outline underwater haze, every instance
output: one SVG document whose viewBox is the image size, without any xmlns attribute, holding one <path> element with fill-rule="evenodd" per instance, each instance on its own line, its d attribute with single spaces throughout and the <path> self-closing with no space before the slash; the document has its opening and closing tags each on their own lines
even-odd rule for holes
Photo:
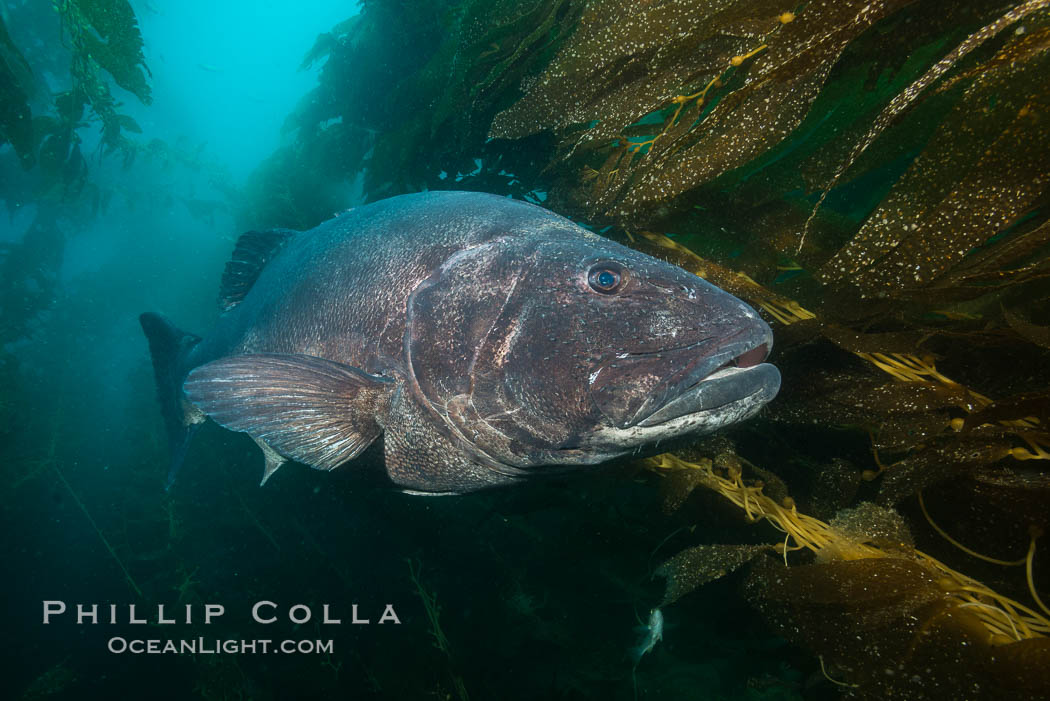
<svg viewBox="0 0 1050 701">
<path fill-rule="evenodd" d="M 275 2 L 194 2 L 133 2 L 143 35 L 146 63 L 150 68 L 154 102 L 148 107 L 128 103 L 148 134 L 172 142 L 183 139 L 194 145 L 202 144 L 215 159 L 228 167 L 234 180 L 241 181 L 281 144 L 281 125 L 298 102 L 317 83 L 317 70 L 300 70 L 300 63 L 318 35 L 357 13 L 357 3 L 344 0 L 312 0 L 300 3 Z"/>
<path fill-rule="evenodd" d="M 342 1 L 0 0 L 0 338 L 0 558 L 5 563 L 0 696 L 21 699 L 169 698 L 638 699 L 1050 699 L 1050 80 L 1050 1 L 846 0 L 794 3 L 759 0 L 382 0 Z M 664 414 L 678 421 L 715 381 L 764 378 L 745 409 L 718 394 L 711 433 L 644 430 Z M 428 401 L 406 405 L 406 368 Z M 568 259 L 588 265 L 564 281 L 551 271 Z M 373 314 L 392 299 L 395 315 L 377 326 Z M 300 417 L 323 409 L 327 423 L 316 427 Z M 498 196 L 435 195 L 456 189 Z"/>
</svg>

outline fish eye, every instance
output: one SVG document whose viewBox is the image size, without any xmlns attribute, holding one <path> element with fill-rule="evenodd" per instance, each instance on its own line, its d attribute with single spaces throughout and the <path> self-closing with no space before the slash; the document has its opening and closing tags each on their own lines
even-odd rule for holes
<svg viewBox="0 0 1050 701">
<path fill-rule="evenodd" d="M 592 267 L 588 274 L 588 281 L 592 289 L 603 294 L 614 294 L 620 291 L 624 286 L 628 277 L 626 269 L 618 264 L 610 262 L 603 262 Z"/>
</svg>

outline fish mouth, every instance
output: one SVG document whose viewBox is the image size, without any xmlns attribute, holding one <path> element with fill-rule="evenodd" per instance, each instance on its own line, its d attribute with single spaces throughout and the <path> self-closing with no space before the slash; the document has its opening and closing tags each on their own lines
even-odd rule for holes
<svg viewBox="0 0 1050 701">
<path fill-rule="evenodd" d="M 771 400 L 780 388 L 780 373 L 774 366 L 764 362 L 772 347 L 772 334 L 768 326 L 761 324 L 743 330 L 709 353 L 694 360 L 674 375 L 640 407 L 630 423 L 637 426 L 650 427 L 666 423 L 687 415 L 714 411 L 745 400 L 757 407 Z"/>
</svg>

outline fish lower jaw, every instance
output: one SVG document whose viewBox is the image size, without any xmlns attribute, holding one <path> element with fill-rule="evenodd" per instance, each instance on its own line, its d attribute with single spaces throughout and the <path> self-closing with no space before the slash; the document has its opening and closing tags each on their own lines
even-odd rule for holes
<svg viewBox="0 0 1050 701">
<path fill-rule="evenodd" d="M 760 364 L 748 367 L 725 366 L 720 368 L 666 403 L 654 412 L 637 422 L 638 426 L 651 427 L 674 423 L 677 419 L 700 415 L 714 417 L 723 425 L 747 418 L 775 396 L 780 387 L 780 374 L 774 366 L 767 364 Z M 723 419 L 723 414 L 736 415 L 737 405 L 754 407 L 742 417 Z"/>
<path fill-rule="evenodd" d="M 615 451 L 623 454 L 648 446 L 690 435 L 700 436 L 711 433 L 732 424 L 746 419 L 758 412 L 768 399 L 758 393 L 732 402 L 712 410 L 705 410 L 686 414 L 652 425 L 637 424 L 629 427 L 603 427 L 592 434 L 586 442 L 585 449 L 601 450 L 610 452 Z"/>
</svg>

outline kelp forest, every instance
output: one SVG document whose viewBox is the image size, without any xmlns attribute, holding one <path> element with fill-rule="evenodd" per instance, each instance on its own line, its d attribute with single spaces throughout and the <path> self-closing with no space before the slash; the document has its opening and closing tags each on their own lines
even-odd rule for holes
<svg viewBox="0 0 1050 701">
<path fill-rule="evenodd" d="M 301 69 L 318 71 L 317 86 L 287 112 L 280 147 L 240 183 L 204 147 L 147 139 L 123 101 L 151 110 L 151 77 L 135 12 L 127 0 L 8 3 L 0 25 L 0 195 L 25 234 L 0 244 L 0 470 L 7 600 L 25 610 L 9 614 L 5 681 L 16 698 L 90 698 L 143 691 L 171 698 L 734 699 L 1046 699 L 1050 687 L 1050 1 L 838 0 L 362 0 L 304 54 Z M 285 468 L 260 489 L 261 461 L 249 437 L 205 426 L 175 487 L 164 491 L 167 450 L 144 339 L 133 326 L 135 313 L 160 305 L 202 333 L 214 317 L 218 276 L 239 232 L 276 227 L 306 230 L 353 206 L 404 193 L 446 189 L 485 191 L 540 204 L 602 235 L 678 265 L 750 303 L 773 326 L 781 393 L 755 418 L 662 455 L 619 460 L 597 474 L 563 475 L 520 487 L 435 500 L 398 494 L 347 466 L 331 474 Z M 315 655 L 113 655 L 105 640 L 135 626 L 40 625 L 42 600 L 176 606 L 223 602 L 228 614 L 210 625 L 182 626 L 182 636 L 335 638 L 334 652 Z M 213 234 L 213 242 L 181 254 L 178 235 L 153 240 L 148 226 L 130 234 L 121 267 L 67 278 L 59 274 L 85 222 L 133 210 L 138 221 L 176 205 Z M 258 600 L 311 605 L 315 617 L 301 626 L 282 619 L 262 631 L 245 613 Z M 661 642 L 635 664 L 627 652 L 653 608 L 668 622 Z M 115 415 L 97 369 L 120 375 L 125 397 Z M 129 266 L 173 255 L 160 278 L 128 275 Z M 387 602 L 396 606 L 401 625 L 375 625 Z M 341 609 L 344 626 L 320 622 L 325 603 Z M 191 188 L 158 187 L 173 172 Z"/>
</svg>

